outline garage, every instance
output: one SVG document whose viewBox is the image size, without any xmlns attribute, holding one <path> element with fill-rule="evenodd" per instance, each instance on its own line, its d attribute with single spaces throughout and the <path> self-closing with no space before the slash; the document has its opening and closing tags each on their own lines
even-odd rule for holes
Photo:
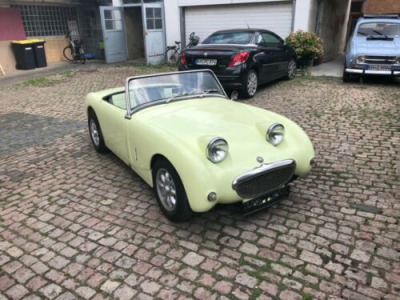
<svg viewBox="0 0 400 300">
<path fill-rule="evenodd" d="M 195 32 L 200 38 L 200 42 L 208 36 L 215 31 L 224 29 L 253 27 L 254 28 L 264 28 L 272 31 L 284 38 L 290 33 L 292 24 L 292 12 L 293 6 L 292 1 L 280 1 L 278 2 L 258 3 L 234 5 L 230 4 L 226 5 L 190 6 L 184 8 L 185 35 L 187 41 L 191 32 Z"/>
</svg>

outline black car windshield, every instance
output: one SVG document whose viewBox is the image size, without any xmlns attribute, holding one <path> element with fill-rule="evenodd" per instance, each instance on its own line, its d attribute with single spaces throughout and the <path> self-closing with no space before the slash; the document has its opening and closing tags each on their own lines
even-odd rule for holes
<svg viewBox="0 0 400 300">
<path fill-rule="evenodd" d="M 400 23 L 382 22 L 367 22 L 369 23 L 364 23 L 360 24 L 360 25 L 357 32 L 357 36 L 361 36 L 365 37 L 367 36 L 396 37 L 400 37 Z"/>
<path fill-rule="evenodd" d="M 153 76 L 139 77 L 130 79 L 128 85 L 131 108 L 145 104 L 149 105 L 159 103 L 167 103 L 175 100 L 191 98 L 201 98 L 206 96 L 213 96 L 226 97 L 226 95 L 219 83 L 211 71 L 206 70 L 202 71 L 186 72 L 158 74 Z"/>
<path fill-rule="evenodd" d="M 218 32 L 213 34 L 207 38 L 201 43 L 203 44 L 248 44 L 253 36 L 253 32 L 247 32 L 240 31 L 236 32 Z"/>
</svg>

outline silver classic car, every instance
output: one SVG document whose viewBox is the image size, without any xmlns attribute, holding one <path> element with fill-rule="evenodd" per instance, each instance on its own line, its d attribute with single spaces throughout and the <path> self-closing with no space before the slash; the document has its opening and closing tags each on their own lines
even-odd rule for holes
<svg viewBox="0 0 400 300">
<path fill-rule="evenodd" d="M 400 17 L 397 15 L 375 16 L 377 15 L 366 15 L 359 19 L 357 23 L 354 31 L 347 46 L 343 74 L 343 81 L 346 82 L 350 81 L 352 77 L 359 77 L 365 75 L 400 76 Z"/>
</svg>

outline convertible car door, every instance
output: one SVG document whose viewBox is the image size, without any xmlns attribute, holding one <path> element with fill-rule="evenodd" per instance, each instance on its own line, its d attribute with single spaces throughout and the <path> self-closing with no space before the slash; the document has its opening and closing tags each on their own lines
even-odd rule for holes
<svg viewBox="0 0 400 300">
<path fill-rule="evenodd" d="M 101 105 L 97 108 L 96 113 L 98 117 L 105 142 L 107 147 L 122 160 L 126 163 L 128 163 L 127 147 L 126 140 L 126 136 L 127 124 L 130 120 L 125 119 L 126 113 L 126 109 L 122 107 L 124 103 L 124 93 L 121 93 L 110 96 L 108 100 L 102 100 Z"/>
<path fill-rule="evenodd" d="M 261 35 L 266 45 L 266 48 L 269 55 L 269 62 L 270 64 L 268 69 L 270 70 L 272 79 L 280 78 L 286 74 L 288 59 L 285 50 L 283 41 L 277 36 L 270 32 L 262 32 Z"/>
</svg>

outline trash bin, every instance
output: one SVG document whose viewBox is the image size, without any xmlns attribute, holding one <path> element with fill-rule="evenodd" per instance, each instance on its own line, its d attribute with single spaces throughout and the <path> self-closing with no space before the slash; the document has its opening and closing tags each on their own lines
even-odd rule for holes
<svg viewBox="0 0 400 300">
<path fill-rule="evenodd" d="M 36 39 L 34 40 L 30 40 L 33 46 L 33 50 L 35 59 L 35 66 L 38 68 L 46 67 L 47 66 L 47 62 L 45 53 L 45 49 L 44 47 L 45 41 L 40 39 Z"/>
<path fill-rule="evenodd" d="M 22 40 L 18 41 L 13 41 L 11 42 L 16 61 L 16 69 L 20 69 L 25 70 L 34 69 L 36 65 L 35 64 L 35 60 L 33 48 L 33 44 L 28 40 Z"/>
</svg>

